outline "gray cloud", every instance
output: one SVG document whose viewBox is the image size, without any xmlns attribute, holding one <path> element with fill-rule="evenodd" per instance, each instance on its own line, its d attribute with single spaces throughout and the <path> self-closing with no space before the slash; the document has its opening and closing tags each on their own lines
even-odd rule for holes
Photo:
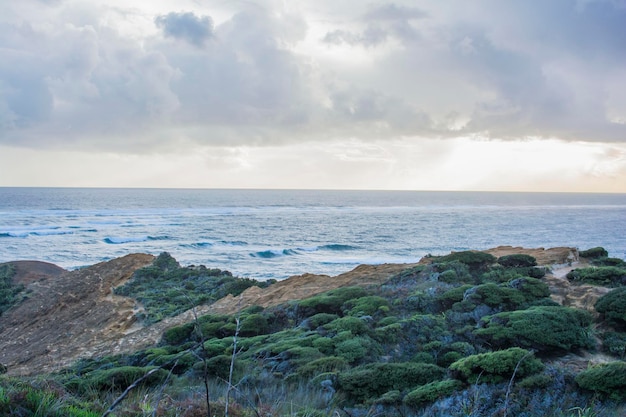
<svg viewBox="0 0 626 417">
<path fill-rule="evenodd" d="M 40 25 L 31 14 L 0 4 L 0 16 L 20 15 L 19 19 L 0 18 L 0 143 L 19 146 L 96 149 L 147 152 L 181 143 L 211 145 L 269 144 L 356 136 L 364 140 L 412 136 L 447 137 L 472 134 L 511 140 L 531 136 L 590 141 L 626 141 L 626 126 L 607 119 L 611 105 L 621 117 L 626 104 L 611 92 L 611 85 L 623 84 L 626 53 L 620 40 L 626 39 L 626 10 L 607 0 L 588 1 L 580 4 L 564 0 L 507 3 L 487 0 L 451 5 L 429 3 L 416 10 L 409 1 L 367 8 L 357 1 L 349 8 L 352 13 L 332 22 L 321 42 L 331 55 L 337 47 L 345 57 L 327 59 L 301 48 L 309 26 L 316 21 L 306 14 L 278 13 L 258 6 L 236 10 L 214 26 L 211 18 L 200 11 L 162 14 L 153 20 L 161 33 L 133 37 L 108 25 L 100 10 L 86 3 L 76 10 L 70 2 L 59 5 L 61 20 L 52 19 L 50 7 L 42 12 Z M 331 15 L 335 7 L 330 4 L 324 12 Z"/>
<path fill-rule="evenodd" d="M 397 20 L 405 21 L 415 19 L 421 19 L 427 17 L 428 13 L 418 8 L 390 3 L 383 5 L 373 7 L 365 13 L 364 17 L 368 20 L 382 20 L 399 21 Z"/>
<path fill-rule="evenodd" d="M 210 39 L 214 36 L 213 19 L 209 16 L 197 16 L 191 12 L 180 13 L 172 12 L 166 15 L 162 15 L 155 18 L 155 23 L 163 32 L 165 36 L 174 38 L 184 40 L 196 46 L 202 46 Z"/>
</svg>

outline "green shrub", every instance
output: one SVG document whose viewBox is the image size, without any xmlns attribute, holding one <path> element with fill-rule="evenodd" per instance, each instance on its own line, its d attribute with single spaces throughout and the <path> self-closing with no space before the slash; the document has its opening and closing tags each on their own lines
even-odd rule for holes
<svg viewBox="0 0 626 417">
<path fill-rule="evenodd" d="M 22 285 L 17 285 L 13 284 L 13 278 L 15 274 L 15 267 L 11 264 L 2 264 L 0 267 L 0 316 L 7 310 L 20 301 L 18 295 L 26 288 Z"/>
<path fill-rule="evenodd" d="M 440 379 L 444 376 L 445 370 L 435 365 L 429 364 L 404 362 L 406 363 L 373 363 L 361 366 L 338 374 L 338 387 L 346 396 L 349 402 L 364 403 L 380 397 L 387 392 L 394 390 L 405 390 L 429 383 Z"/>
<path fill-rule="evenodd" d="M 350 331 L 354 335 L 362 335 L 369 334 L 371 330 L 367 323 L 363 319 L 355 317 L 349 316 L 339 318 L 325 325 L 324 328 L 329 331 L 338 333 L 344 331 Z"/>
<path fill-rule="evenodd" d="M 207 374 L 224 380 L 228 380 L 230 368 L 231 360 L 231 355 L 222 355 L 224 354 L 211 357 L 206 361 L 207 370 Z M 199 369 L 203 369 L 205 363 L 197 363 L 196 368 Z"/>
<path fill-rule="evenodd" d="M 360 298 L 368 295 L 367 291 L 361 287 L 342 287 L 302 300 L 297 303 L 301 316 L 308 317 L 319 313 L 323 313 L 340 315 L 343 313 L 342 309 L 342 305 L 349 300 Z"/>
<path fill-rule="evenodd" d="M 554 377 L 546 373 L 538 373 L 540 374 L 531 375 L 519 381 L 517 384 L 518 387 L 528 389 L 541 389 L 545 388 L 549 386 L 554 382 Z"/>
<path fill-rule="evenodd" d="M 613 290 L 599 298 L 595 304 L 596 311 L 603 315 L 606 320 L 617 325 L 622 326 L 626 325 L 626 287 L 622 287 Z"/>
<path fill-rule="evenodd" d="M 240 335 L 243 337 L 254 336 L 262 334 L 266 334 L 269 330 L 269 326 L 267 318 L 261 314 L 256 313 L 254 314 L 250 314 L 246 316 L 241 320 L 240 329 Z"/>
<path fill-rule="evenodd" d="M 610 287 L 614 287 L 624 285 L 626 285 L 626 269 L 616 267 L 609 266 L 605 267 L 592 267 L 575 269 L 569 272 L 566 276 L 570 281 Z"/>
<path fill-rule="evenodd" d="M 520 267 L 512 268 L 496 267 L 480 275 L 480 282 L 490 282 L 503 283 L 522 277 L 528 277 L 540 279 L 546 276 L 546 269 L 542 267 Z"/>
<path fill-rule="evenodd" d="M 110 369 L 98 370 L 92 371 L 83 376 L 70 379 L 66 384 L 67 388 L 75 390 L 94 389 L 99 391 L 118 390 L 124 390 L 133 383 L 146 375 L 156 367 L 145 367 L 123 366 Z M 167 379 L 168 371 L 164 369 L 159 369 L 147 377 L 141 384 L 147 386 L 155 385 Z"/>
<path fill-rule="evenodd" d="M 301 376 L 307 378 L 312 378 L 323 373 L 335 373 L 347 369 L 348 366 L 346 361 L 343 357 L 331 356 L 327 356 L 325 357 L 319 358 L 308 362 L 300 367 L 297 372 Z"/>
<path fill-rule="evenodd" d="M 436 272 L 439 272 L 438 281 L 446 283 L 459 283 L 472 282 L 472 279 L 468 265 L 459 261 L 453 261 L 449 262 L 438 262 L 432 266 Z"/>
<path fill-rule="evenodd" d="M 442 256 L 436 259 L 435 263 L 460 262 L 466 265 L 470 268 L 470 271 L 475 271 L 486 268 L 488 266 L 496 262 L 497 258 L 490 254 L 484 252 L 474 251 L 463 251 L 459 252 L 454 252 L 448 255 Z"/>
<path fill-rule="evenodd" d="M 511 346 L 520 346 L 541 351 L 562 350 L 569 350 L 582 347 L 591 347 L 589 329 L 592 319 L 591 315 L 586 311 L 565 307 L 547 307 L 532 307 L 528 309 L 499 313 L 482 319 L 484 327 L 477 329 L 474 333 L 485 338 L 494 346 L 504 347 Z"/>
<path fill-rule="evenodd" d="M 453 288 L 448 290 L 441 294 L 436 297 L 436 301 L 440 304 L 440 310 L 447 310 L 451 308 L 455 303 L 460 302 L 464 299 L 464 295 L 468 289 L 475 287 L 473 285 L 467 284 L 459 287 Z"/>
<path fill-rule="evenodd" d="M 624 268 L 626 267 L 626 263 L 623 259 L 619 258 L 605 257 L 607 258 L 600 258 L 594 259 L 590 262 L 594 266 L 611 266 Z"/>
<path fill-rule="evenodd" d="M 526 302 L 537 300 L 542 298 L 546 298 L 550 296 L 549 286 L 544 282 L 538 279 L 529 277 L 521 277 L 509 281 L 506 285 L 517 290 L 523 294 Z"/>
<path fill-rule="evenodd" d="M 228 349 L 232 346 L 232 339 L 212 339 L 204 343 L 204 353 L 207 357 L 211 357 L 226 354 Z"/>
<path fill-rule="evenodd" d="M 213 302 L 229 294 L 236 296 L 251 286 L 267 287 L 270 282 L 260 282 L 246 278 L 235 278 L 230 272 L 217 269 L 209 269 L 203 266 L 193 267 L 181 267 L 175 259 L 165 251 L 159 255 L 151 265 L 137 270 L 129 281 L 114 290 L 116 294 L 131 297 L 141 302 L 146 311 L 144 320 L 148 323 L 156 323 L 164 318 L 177 315 L 195 306 Z"/>
<path fill-rule="evenodd" d="M 446 318 L 441 315 L 420 315 L 418 314 L 402 322 L 403 337 L 413 345 L 420 344 L 424 344 L 432 341 L 439 340 L 450 337 L 451 333 L 447 325 Z"/>
<path fill-rule="evenodd" d="M 576 383 L 582 388 L 588 390 L 601 394 L 617 401 L 622 401 L 626 400 L 626 362 L 619 361 L 603 364 L 594 366 L 578 374 L 575 379 Z"/>
<path fill-rule="evenodd" d="M 616 356 L 622 360 L 626 359 L 626 333 L 614 332 L 608 331 L 601 334 L 602 344 L 603 350 L 606 352 Z"/>
<path fill-rule="evenodd" d="M 516 377 L 523 377 L 534 374 L 543 370 L 543 364 L 539 359 L 535 358 L 533 352 L 516 347 L 504 350 L 468 356 L 453 363 L 448 367 L 460 378 L 471 383 L 476 383 L 479 376 L 481 382 L 499 382 L 510 378 L 517 367 Z"/>
<path fill-rule="evenodd" d="M 377 347 L 376 343 L 368 337 L 354 337 L 337 344 L 335 348 L 335 355 L 342 357 L 349 363 L 354 363 L 362 359 L 371 353 L 375 352 Z"/>
<path fill-rule="evenodd" d="M 506 255 L 501 257 L 497 259 L 498 264 L 508 268 L 532 267 L 537 265 L 536 259 L 530 255 L 522 254 L 512 254 L 510 255 Z"/>
<path fill-rule="evenodd" d="M 421 386 L 410 392 L 404 397 L 403 402 L 410 407 L 420 407 L 427 403 L 433 402 L 440 398 L 448 396 L 454 392 L 461 389 L 463 385 L 460 381 L 452 379 L 452 380 L 435 381 Z"/>
<path fill-rule="evenodd" d="M 607 251 L 602 247 L 593 247 L 595 248 L 586 249 L 588 250 L 579 251 L 579 256 L 585 258 L 590 259 L 594 259 L 606 257 L 608 256 L 608 251 Z"/>
<path fill-rule="evenodd" d="M 499 307 L 507 310 L 516 308 L 526 301 L 522 293 L 512 288 L 506 286 L 502 286 L 492 283 L 487 283 L 472 288 L 466 291 L 464 295 L 464 299 L 460 305 L 465 310 L 473 310 L 477 305 L 484 304 L 491 307 Z"/>
<path fill-rule="evenodd" d="M 374 332 L 373 337 L 378 341 L 382 343 L 389 344 L 397 343 L 400 339 L 402 335 L 402 325 L 399 323 L 393 323 L 385 326 L 377 327 Z"/>
<path fill-rule="evenodd" d="M 348 314 L 355 316 L 373 316 L 377 313 L 381 313 L 383 314 L 389 311 L 389 303 L 385 298 L 378 296 L 366 296 L 355 299 L 352 299 L 345 302 L 343 307 L 348 310 Z"/>
<path fill-rule="evenodd" d="M 374 403 L 384 405 L 399 405 L 402 401 L 402 393 L 398 390 L 392 390 L 387 392 L 380 397 L 375 400 Z"/>
<path fill-rule="evenodd" d="M 191 339 L 194 332 L 194 327 L 193 323 L 189 323 L 179 326 L 175 326 L 168 329 L 164 332 L 162 337 L 164 342 L 171 345 L 178 345 L 183 343 Z"/>
<path fill-rule="evenodd" d="M 324 337 L 320 337 L 313 340 L 312 345 L 314 347 L 324 354 L 329 355 L 333 353 L 335 347 L 335 343 L 332 338 Z"/>
<path fill-rule="evenodd" d="M 312 329 L 317 329 L 317 328 L 333 321 L 334 320 L 339 318 L 338 314 L 319 313 L 314 315 L 309 318 L 309 327 Z"/>
</svg>

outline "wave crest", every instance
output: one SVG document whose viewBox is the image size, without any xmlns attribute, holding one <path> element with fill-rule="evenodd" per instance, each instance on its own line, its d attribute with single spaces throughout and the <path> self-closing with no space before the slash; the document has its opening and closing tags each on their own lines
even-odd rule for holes
<svg viewBox="0 0 626 417">
<path fill-rule="evenodd" d="M 255 252 L 250 254 L 251 256 L 260 258 L 269 259 L 278 257 L 283 256 L 297 255 L 298 253 L 297 251 L 290 249 L 284 249 L 282 250 L 268 250 Z"/>
</svg>

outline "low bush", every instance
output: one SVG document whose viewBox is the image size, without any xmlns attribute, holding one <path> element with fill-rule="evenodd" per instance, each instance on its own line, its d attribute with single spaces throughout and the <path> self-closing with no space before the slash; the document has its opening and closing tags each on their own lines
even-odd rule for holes
<svg viewBox="0 0 626 417">
<path fill-rule="evenodd" d="M 514 347 L 504 350 L 472 355 L 459 360 L 450 365 L 449 369 L 453 371 L 459 378 L 472 384 L 477 383 L 480 377 L 480 382 L 499 382 L 510 378 L 517 367 L 516 377 L 523 377 L 534 374 L 543 370 L 543 364 L 539 359 L 535 358 L 532 352 L 518 347 Z"/>
<path fill-rule="evenodd" d="M 626 326 L 626 287 L 622 287 L 613 290 L 599 298 L 595 304 L 595 309 L 609 322 L 618 326 Z"/>
<path fill-rule="evenodd" d="M 342 307 L 345 302 L 352 299 L 363 297 L 368 295 L 366 290 L 360 287 L 344 287 L 336 289 L 299 301 L 297 304 L 299 310 L 299 314 L 303 317 L 309 317 L 321 313 L 343 315 Z"/>
<path fill-rule="evenodd" d="M 626 269 L 612 266 L 608 266 L 604 267 L 594 267 L 574 269 L 566 275 L 567 279 L 574 282 L 610 287 L 615 287 L 623 285 L 626 285 Z"/>
<path fill-rule="evenodd" d="M 447 310 L 451 308 L 455 303 L 463 301 L 466 291 L 475 286 L 467 284 L 454 288 L 450 289 L 436 296 L 436 300 L 439 304 L 440 310 Z"/>
<path fill-rule="evenodd" d="M 255 336 L 265 334 L 269 331 L 269 324 L 267 319 L 264 315 L 257 313 L 246 315 L 241 321 L 240 328 L 240 334 L 242 337 Z"/>
<path fill-rule="evenodd" d="M 603 364 L 594 366 L 578 374 L 575 379 L 576 383 L 582 388 L 588 390 L 593 391 L 617 401 L 622 401 L 626 400 L 626 362 L 619 361 Z"/>
<path fill-rule="evenodd" d="M 529 302 L 549 297 L 550 293 L 549 286 L 544 282 L 538 279 L 529 277 L 521 277 L 512 280 L 507 283 L 506 286 L 517 290 L 523 294 L 526 302 Z"/>
<path fill-rule="evenodd" d="M 307 378 L 312 378 L 320 374 L 327 373 L 335 373 L 347 369 L 348 365 L 346 361 L 343 357 L 331 356 L 328 356 L 313 360 L 301 366 L 297 372 L 300 376 Z"/>
<path fill-rule="evenodd" d="M 403 402 L 410 407 L 420 407 L 427 403 L 436 401 L 437 399 L 451 395 L 454 392 L 461 389 L 463 385 L 459 380 L 450 379 L 449 380 L 437 381 L 426 384 L 410 392 L 404 397 Z"/>
<path fill-rule="evenodd" d="M 406 390 L 441 379 L 445 375 L 445 370 L 435 365 L 422 363 L 371 363 L 338 374 L 338 387 L 350 403 L 366 403 L 381 396 L 386 393 L 393 390 Z"/>
<path fill-rule="evenodd" d="M 462 251 L 458 252 L 454 252 L 448 255 L 442 256 L 437 258 L 434 263 L 460 262 L 468 266 L 471 271 L 478 271 L 487 267 L 497 261 L 497 258 L 490 254 L 484 252 L 474 251 Z"/>
<path fill-rule="evenodd" d="M 579 251 L 579 256 L 584 258 L 591 259 L 603 258 L 608 256 L 608 251 L 607 251 L 602 247 L 593 247 L 595 248 L 586 249 L 588 250 Z"/>
<path fill-rule="evenodd" d="M 530 255 L 522 254 L 512 254 L 510 255 L 506 255 L 501 257 L 497 259 L 498 264 L 508 268 L 532 267 L 537 265 L 536 259 Z"/>
<path fill-rule="evenodd" d="M 343 306 L 344 309 L 348 310 L 347 313 L 353 316 L 366 316 L 383 315 L 389 311 L 389 302 L 383 297 L 372 295 L 346 301 Z"/>
<path fill-rule="evenodd" d="M 568 350 L 592 346 L 589 328 L 592 322 L 592 317 L 588 312 L 566 307 L 542 307 L 499 313 L 483 318 L 482 323 L 484 327 L 473 331 L 476 335 L 486 338 L 492 346 L 504 347 L 519 346 L 545 352 L 560 350 Z"/>
<path fill-rule="evenodd" d="M 372 331 L 369 326 L 363 319 L 355 317 L 349 316 L 336 319 L 329 323 L 323 326 L 326 330 L 332 332 L 339 333 L 343 331 L 350 331 L 354 335 L 363 335 L 368 334 Z"/>
<path fill-rule="evenodd" d="M 247 278 L 234 278 L 230 272 L 217 269 L 209 269 L 203 266 L 195 267 L 181 267 L 177 261 L 167 252 L 162 252 L 151 265 L 137 270 L 129 281 L 114 290 L 116 294 L 131 297 L 141 302 L 146 311 L 144 319 L 147 323 L 155 323 L 167 317 L 175 316 L 195 306 L 211 303 L 229 294 L 236 296 L 251 286 L 268 287 L 272 282 L 260 282 Z"/>
<path fill-rule="evenodd" d="M 608 353 L 617 357 L 622 360 L 626 359 L 626 333 L 608 331 L 601 334 L 602 346 L 603 350 Z"/>
<path fill-rule="evenodd" d="M 340 317 L 336 314 L 323 313 L 319 313 L 312 316 L 308 319 L 309 328 L 313 329 L 317 329 L 319 327 L 329 323 L 336 319 Z"/>
<path fill-rule="evenodd" d="M 66 387 L 71 390 L 80 391 L 92 389 L 99 391 L 122 391 L 132 384 L 152 371 L 157 368 L 150 367 L 122 366 L 109 369 L 99 370 L 95 370 L 86 374 L 81 377 L 72 378 L 66 382 Z M 142 381 L 142 385 L 147 386 L 155 385 L 167 379 L 168 371 L 164 369 L 158 369 L 149 375 L 146 379 Z"/>
<path fill-rule="evenodd" d="M 463 262 L 457 261 L 445 262 L 438 262 L 432 265 L 434 270 L 439 273 L 438 280 L 445 283 L 460 283 L 473 282 L 469 266 Z"/>
<path fill-rule="evenodd" d="M 458 306 L 464 311 L 470 311 L 480 304 L 484 304 L 491 307 L 497 307 L 506 310 L 510 310 L 516 308 L 525 302 L 525 298 L 523 294 L 515 289 L 506 286 L 502 286 L 492 283 L 487 283 L 472 288 L 465 292 L 463 301 Z"/>
<path fill-rule="evenodd" d="M 540 279 L 546 276 L 546 269 L 543 267 L 525 267 L 507 268 L 499 266 L 501 267 L 495 267 L 488 271 L 483 273 L 480 277 L 480 282 L 488 282 L 503 283 L 522 277 L 528 277 Z"/>
<path fill-rule="evenodd" d="M 381 351 L 377 342 L 368 337 L 354 337 L 336 344 L 335 355 L 344 358 L 347 362 L 352 364 L 357 362 L 368 356 L 375 355 Z"/>
<path fill-rule="evenodd" d="M 591 260 L 591 264 L 594 266 L 611 266 L 625 268 L 626 266 L 626 261 L 620 258 L 604 257 L 606 258 L 599 258 Z"/>
</svg>

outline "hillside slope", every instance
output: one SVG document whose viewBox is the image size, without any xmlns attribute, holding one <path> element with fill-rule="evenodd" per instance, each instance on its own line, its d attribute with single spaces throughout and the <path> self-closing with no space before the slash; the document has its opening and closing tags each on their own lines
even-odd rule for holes
<svg viewBox="0 0 626 417">
<path fill-rule="evenodd" d="M 19 264 L 19 281 L 27 285 L 28 299 L 0 316 L 0 362 L 8 367 L 8 373 L 14 375 L 29 375 L 61 369 L 82 358 L 132 352 L 157 343 L 166 328 L 192 320 L 194 314 L 190 311 L 146 327 L 136 318 L 142 307 L 131 298 L 113 295 L 112 289 L 126 282 L 137 269 L 150 264 L 154 259 L 152 255 L 134 254 L 75 271 L 61 271 L 57 267 L 34 262 Z M 383 283 L 392 276 L 417 264 L 386 264 L 382 265 L 362 265 L 349 272 L 333 277 L 309 274 L 294 276 L 263 289 L 252 287 L 236 298 L 228 296 L 211 305 L 198 307 L 195 314 L 218 313 L 235 313 L 238 309 L 253 305 L 267 307 L 312 296 L 339 287 L 356 285 L 367 286 Z M 596 287 L 571 289 L 561 270 L 579 263 L 577 250 L 572 248 L 528 249 L 505 246 L 485 251 L 496 256 L 517 253 L 528 254 L 536 258 L 539 264 L 551 266 L 555 272 L 547 277 L 555 300 L 568 305 L 587 307 L 608 290 Z M 424 258 L 420 263 L 428 263 L 430 258 Z M 39 278 L 27 280 L 27 276 Z"/>
</svg>

